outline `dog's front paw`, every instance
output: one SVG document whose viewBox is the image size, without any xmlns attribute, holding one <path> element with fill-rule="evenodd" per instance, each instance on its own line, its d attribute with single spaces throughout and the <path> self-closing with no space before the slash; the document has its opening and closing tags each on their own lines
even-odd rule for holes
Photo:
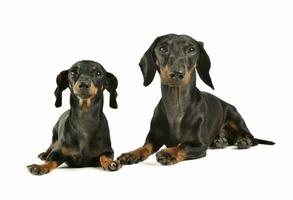
<svg viewBox="0 0 293 200">
<path fill-rule="evenodd" d="M 252 145 L 253 147 L 253 142 L 251 138 L 243 137 L 245 138 L 242 138 L 237 141 L 237 145 L 238 149 L 247 149 L 251 147 Z"/>
<path fill-rule="evenodd" d="M 117 160 L 113 161 L 111 161 L 106 168 L 103 169 L 110 171 L 115 171 L 119 170 L 122 166 L 120 162 Z"/>
<path fill-rule="evenodd" d="M 32 164 L 32 165 L 27 166 L 28 169 L 31 174 L 36 175 L 42 175 L 46 174 L 50 172 L 50 169 L 41 165 Z"/>
<path fill-rule="evenodd" d="M 117 158 L 118 161 L 123 165 L 129 165 L 137 163 L 144 160 L 145 158 L 139 155 L 139 153 L 135 153 L 129 152 L 131 153 L 124 153 Z"/>
<path fill-rule="evenodd" d="M 228 141 L 226 137 L 219 137 L 215 139 L 211 145 L 211 148 L 217 149 L 221 149 L 226 147 L 230 145 L 229 144 Z"/>
<path fill-rule="evenodd" d="M 171 154 L 166 151 L 162 150 L 157 153 L 156 154 L 156 158 L 159 163 L 163 165 L 172 165 L 177 163 L 176 157 L 175 157 Z"/>
</svg>

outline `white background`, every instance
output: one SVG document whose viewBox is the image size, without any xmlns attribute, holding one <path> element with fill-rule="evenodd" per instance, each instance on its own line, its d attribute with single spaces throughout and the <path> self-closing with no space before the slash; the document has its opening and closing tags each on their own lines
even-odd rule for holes
<svg viewBox="0 0 293 200">
<path fill-rule="evenodd" d="M 162 199 L 292 199 L 292 154 L 292 86 L 293 8 L 289 1 L 194 1 L 150 1 L 60 1 L 19 1 L 9 0 L 0 2 L 0 9 L 1 123 L 1 156 L 0 199 Z M 235 105 L 246 121 L 249 128 L 256 137 L 276 141 L 276 146 L 259 146 L 246 150 L 237 150 L 230 148 L 223 150 L 209 150 L 205 158 L 181 163 L 173 166 L 161 166 L 156 163 L 154 155 L 141 164 L 123 167 L 120 171 L 113 173 L 94 168 L 72 169 L 61 168 L 41 177 L 30 175 L 25 165 L 41 162 L 37 159 L 37 154 L 46 149 L 50 142 L 52 128 L 58 118 L 69 106 L 69 91 L 64 92 L 63 107 L 58 109 L 54 107 L 55 78 L 60 71 L 68 68 L 77 61 L 84 59 L 91 59 L 99 62 L 109 71 L 115 74 L 119 80 L 118 111 L 108 108 L 108 93 L 105 92 L 105 102 L 104 111 L 109 121 L 113 148 L 116 156 L 140 146 L 144 143 L 154 109 L 160 97 L 160 84 L 158 75 L 150 86 L 146 88 L 142 85 L 143 80 L 138 64 L 140 58 L 156 37 L 168 33 L 187 34 L 203 42 L 212 62 L 211 75 L 216 90 L 212 91 L 198 79 L 198 88 L 210 92 Z"/>
</svg>

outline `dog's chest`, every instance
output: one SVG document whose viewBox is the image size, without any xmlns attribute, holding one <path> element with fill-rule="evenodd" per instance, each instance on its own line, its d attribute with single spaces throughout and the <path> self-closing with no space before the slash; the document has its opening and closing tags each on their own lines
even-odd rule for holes
<svg viewBox="0 0 293 200">
<path fill-rule="evenodd" d="M 167 116 L 169 127 L 169 135 L 168 140 L 170 144 L 168 145 L 173 146 L 176 145 L 181 141 L 182 133 L 182 120 L 183 116 L 170 117 Z M 169 144 L 165 144 L 167 145 Z"/>
<path fill-rule="evenodd" d="M 173 102 L 171 103 L 167 101 L 165 103 L 166 109 L 165 109 L 167 121 L 168 121 L 169 132 L 168 141 L 166 144 L 166 145 L 175 146 L 181 141 L 182 135 L 182 123 L 184 118 L 185 112 L 185 111 L 181 105 L 180 102 Z"/>
<path fill-rule="evenodd" d="M 76 129 L 72 131 L 75 133 L 71 135 L 72 139 L 74 139 L 77 145 L 76 146 L 80 153 L 86 154 L 89 150 L 90 152 L 91 143 L 94 139 L 95 133 L 98 132 L 97 128 L 92 125 L 95 124 L 95 121 L 83 120 L 79 120 L 76 127 L 73 129 Z"/>
<path fill-rule="evenodd" d="M 85 132 L 80 132 L 80 133 L 76 139 L 78 143 L 78 149 L 81 154 L 85 154 L 88 150 L 89 151 L 90 142 L 90 138 L 89 133 Z"/>
<path fill-rule="evenodd" d="M 90 136 L 85 132 L 79 132 L 75 134 L 71 134 L 67 136 L 66 136 L 62 142 L 62 146 L 67 148 L 72 150 L 69 153 L 75 156 L 80 155 L 85 155 L 90 149 L 89 150 L 90 144 Z"/>
<path fill-rule="evenodd" d="M 61 147 L 61 151 L 62 153 L 66 158 L 66 163 L 70 166 L 78 167 L 90 165 L 92 161 L 91 150 L 92 152 L 90 140 L 91 142 L 91 139 L 88 133 L 84 132 L 80 132 L 80 133 L 71 136 L 66 138 L 66 139 Z"/>
</svg>

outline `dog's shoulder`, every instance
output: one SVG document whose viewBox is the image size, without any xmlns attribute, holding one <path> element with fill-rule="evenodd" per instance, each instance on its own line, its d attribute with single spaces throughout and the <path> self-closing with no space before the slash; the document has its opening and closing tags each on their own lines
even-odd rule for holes
<svg viewBox="0 0 293 200">
<path fill-rule="evenodd" d="M 59 118 L 58 121 L 55 126 L 56 130 L 57 128 L 58 133 L 63 132 L 65 125 L 65 123 L 69 117 L 70 111 L 71 110 L 69 110 L 65 111 Z"/>
</svg>

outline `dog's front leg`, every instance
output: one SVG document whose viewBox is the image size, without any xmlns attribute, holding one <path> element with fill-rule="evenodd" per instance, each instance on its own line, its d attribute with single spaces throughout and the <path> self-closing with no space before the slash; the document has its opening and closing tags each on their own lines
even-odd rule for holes
<svg viewBox="0 0 293 200">
<path fill-rule="evenodd" d="M 31 174 L 38 175 L 42 175 L 46 174 L 55 169 L 63 163 L 63 156 L 59 153 L 61 152 L 53 151 L 48 155 L 46 162 L 43 164 L 38 164 L 40 165 L 34 164 L 27 166 L 28 169 Z"/>
<path fill-rule="evenodd" d="M 43 152 L 38 155 L 38 158 L 44 161 L 46 160 L 48 156 L 51 152 L 54 147 L 55 143 L 54 141 L 54 143 L 52 142 L 47 150 Z"/>
<path fill-rule="evenodd" d="M 143 146 L 134 150 L 123 154 L 117 158 L 120 162 L 121 164 L 126 165 L 134 164 L 145 160 L 146 159 L 153 153 L 153 145 L 150 143 L 148 143 Z"/>
<path fill-rule="evenodd" d="M 141 147 L 129 152 L 121 154 L 117 159 L 122 165 L 129 165 L 137 163 L 143 161 L 149 157 L 151 155 L 159 150 L 163 144 L 162 141 L 161 137 L 157 137 L 161 134 L 158 134 L 158 132 L 154 131 L 152 127 L 151 126 L 151 130 L 148 135 L 146 139 L 145 144 Z"/>
<path fill-rule="evenodd" d="M 59 166 L 61 164 L 56 161 L 48 161 L 43 164 L 37 165 L 38 164 L 34 164 L 27 166 L 27 167 L 30 173 L 34 174 L 35 175 L 43 175 L 48 173 Z"/>
<path fill-rule="evenodd" d="M 149 157 L 149 156 L 153 154 L 153 146 L 151 143 L 147 143 L 141 147 L 129 152 L 121 154 L 122 155 L 118 157 L 117 160 L 119 160 L 121 164 L 125 165 L 129 165 L 137 163 L 143 161 Z"/>
<path fill-rule="evenodd" d="M 38 155 L 38 158 L 44 161 L 46 160 L 48 156 L 51 152 L 55 145 L 58 139 L 58 134 L 57 129 L 59 121 L 58 121 L 56 125 L 54 126 L 53 130 L 53 134 L 51 143 L 49 147 L 46 151 L 43 152 Z"/>
<path fill-rule="evenodd" d="M 185 134 L 184 138 L 182 138 L 180 143 L 176 146 L 163 149 L 156 154 L 157 161 L 161 164 L 164 165 L 170 165 L 175 164 L 184 160 L 195 159 L 200 158 L 206 156 L 206 151 L 208 148 L 207 141 L 207 137 L 205 136 L 206 130 L 205 123 L 204 125 L 203 120 L 198 120 L 199 122 L 196 126 L 184 127 L 184 132 L 190 134 Z"/>
</svg>

